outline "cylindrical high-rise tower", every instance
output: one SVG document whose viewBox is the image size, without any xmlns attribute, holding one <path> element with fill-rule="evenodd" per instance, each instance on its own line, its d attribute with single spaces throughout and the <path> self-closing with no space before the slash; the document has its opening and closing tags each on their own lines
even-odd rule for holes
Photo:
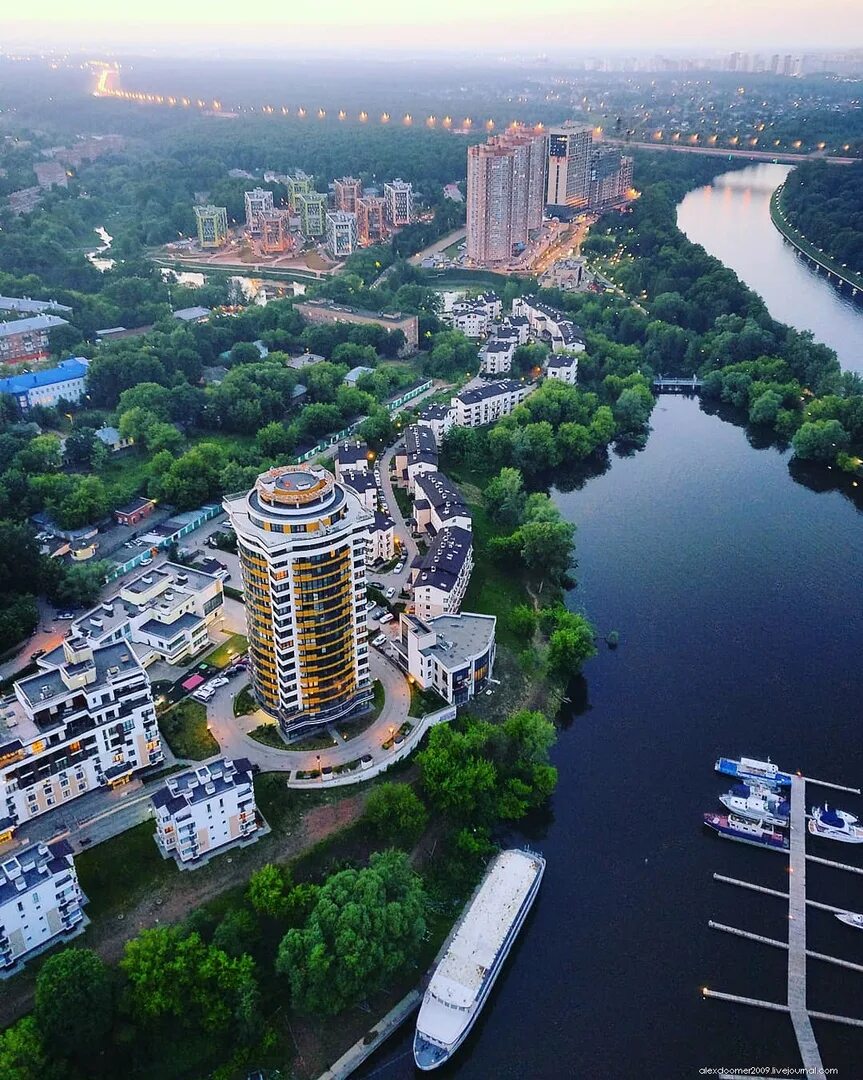
<svg viewBox="0 0 863 1080">
<path fill-rule="evenodd" d="M 259 476 L 251 492 L 225 497 L 224 505 L 236 533 L 243 580 L 253 690 L 261 704 L 279 719 L 284 730 L 289 733 L 364 712 L 371 698 L 366 618 L 366 544 L 372 516 L 356 495 L 318 466 L 277 467 Z"/>
</svg>

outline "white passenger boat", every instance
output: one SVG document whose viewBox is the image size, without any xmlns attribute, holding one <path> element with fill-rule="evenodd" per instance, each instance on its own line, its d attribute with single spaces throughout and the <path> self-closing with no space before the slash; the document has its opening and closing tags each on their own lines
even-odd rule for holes
<svg viewBox="0 0 863 1080">
<path fill-rule="evenodd" d="M 762 785 L 752 785 L 740 784 L 734 786 L 730 791 L 719 796 L 720 802 L 734 814 L 755 821 L 762 821 L 780 827 L 787 827 L 789 823 L 790 803 L 785 797 Z"/>
<path fill-rule="evenodd" d="M 824 807 L 814 805 L 808 825 L 809 831 L 814 835 L 847 843 L 863 843 L 863 828 L 857 824 L 857 817 L 847 812 L 830 808 L 826 803 Z"/>
<path fill-rule="evenodd" d="M 467 909 L 429 983 L 420 1008 L 414 1042 L 414 1058 L 419 1069 L 427 1071 L 437 1068 L 450 1058 L 467 1036 L 480 1012 L 537 894 L 546 864 L 541 855 L 518 849 L 502 851 L 494 858 L 478 891 Z"/>
<path fill-rule="evenodd" d="M 846 911 L 834 913 L 836 918 L 846 924 L 855 928 L 863 929 L 863 914 Z"/>
</svg>

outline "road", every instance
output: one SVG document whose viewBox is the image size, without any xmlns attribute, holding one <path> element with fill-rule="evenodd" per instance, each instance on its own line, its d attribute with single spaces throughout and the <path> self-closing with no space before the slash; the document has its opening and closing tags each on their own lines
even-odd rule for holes
<svg viewBox="0 0 863 1080">
<path fill-rule="evenodd" d="M 245 757 L 266 772 L 282 772 L 298 770 L 313 771 L 320 767 L 335 766 L 369 755 L 376 761 L 384 760 L 389 753 L 381 747 L 390 737 L 392 731 L 397 731 L 407 718 L 410 706 L 410 691 L 404 675 L 394 664 L 372 647 L 370 654 L 370 667 L 373 680 L 380 680 L 384 688 L 385 699 L 381 714 L 372 726 L 353 738 L 327 749 L 303 751 L 282 750 L 264 745 L 249 737 L 248 732 L 271 719 L 261 711 L 246 717 L 236 718 L 233 713 L 233 700 L 240 687 L 232 683 L 218 691 L 207 707 L 208 727 L 219 743 L 221 753 L 230 758 Z"/>
<path fill-rule="evenodd" d="M 800 153 L 745 150 L 716 146 L 700 146 L 682 143 L 638 142 L 604 138 L 602 142 L 622 147 L 649 150 L 662 150 L 723 157 L 728 158 L 737 158 L 774 163 L 797 164 L 802 161 L 811 160 L 823 160 L 829 164 L 842 165 L 851 165 L 859 162 L 861 158 L 840 157 L 828 156 L 822 153 Z"/>
<path fill-rule="evenodd" d="M 419 265 L 423 259 L 429 256 L 443 251 L 454 243 L 462 241 L 466 238 L 466 228 L 460 228 L 446 235 L 431 245 L 414 255 L 410 257 L 408 261 L 413 265 Z"/>
</svg>

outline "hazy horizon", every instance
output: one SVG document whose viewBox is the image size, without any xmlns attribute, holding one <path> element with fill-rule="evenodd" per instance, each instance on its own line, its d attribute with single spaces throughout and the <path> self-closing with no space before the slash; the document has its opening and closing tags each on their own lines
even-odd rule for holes
<svg viewBox="0 0 863 1080">
<path fill-rule="evenodd" d="M 274 51 L 313 50 L 319 54 L 350 52 L 358 47 L 389 54 L 473 53 L 522 57 L 531 52 L 554 54 L 684 52 L 706 56 L 729 50 L 852 51 L 863 47 L 863 11 L 858 0 L 823 0 L 814 20 L 809 0 L 702 0 L 607 0 L 602 7 L 586 0 L 535 0 L 528 11 L 515 0 L 442 0 L 421 10 L 390 0 L 380 0 L 372 9 L 342 0 L 311 9 L 288 9 L 282 0 L 257 0 L 253 23 L 232 8 L 221 11 L 203 0 L 190 0 L 180 7 L 172 0 L 153 0 L 137 9 L 134 22 L 118 18 L 115 3 L 104 0 L 79 0 L 70 20 L 68 0 L 42 0 L 38 19 L 7 18 L 4 28 L 4 47 L 78 51 L 105 49 L 173 54 L 266 56 Z"/>
</svg>

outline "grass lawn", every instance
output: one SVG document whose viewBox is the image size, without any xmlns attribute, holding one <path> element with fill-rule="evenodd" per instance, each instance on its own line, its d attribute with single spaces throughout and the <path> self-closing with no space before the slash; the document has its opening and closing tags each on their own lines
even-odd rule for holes
<svg viewBox="0 0 863 1080">
<path fill-rule="evenodd" d="M 278 725 L 274 723 L 265 723 L 260 725 L 249 733 L 249 737 L 264 745 L 284 750 L 287 746 L 279 733 Z"/>
<path fill-rule="evenodd" d="M 396 502 L 403 516 L 407 521 L 412 515 L 412 502 L 408 496 L 406 490 L 393 486 Z"/>
<path fill-rule="evenodd" d="M 90 902 L 86 910 L 91 918 L 114 912 L 127 906 L 140 895 L 159 887 L 178 873 L 174 862 L 163 859 L 155 843 L 153 822 L 148 820 L 103 843 L 76 855 L 75 862 L 81 886 Z"/>
<path fill-rule="evenodd" d="M 248 644 L 247 638 L 240 634 L 233 634 L 206 657 L 206 662 L 210 665 L 221 669 L 227 666 L 234 657 L 246 651 Z"/>
<path fill-rule="evenodd" d="M 238 717 L 252 714 L 257 711 L 260 707 L 258 703 L 252 694 L 248 684 L 235 696 L 233 706 L 234 715 Z"/>
<path fill-rule="evenodd" d="M 519 649 L 526 644 L 510 629 L 508 616 L 513 607 L 519 604 L 532 604 L 522 575 L 513 567 L 488 555 L 487 548 L 492 537 L 504 534 L 491 521 L 484 507 L 469 499 L 473 521 L 474 547 L 474 567 L 463 605 L 464 610 L 495 615 L 497 619 L 496 634 L 497 641 Z"/>
<path fill-rule="evenodd" d="M 414 717 L 421 717 L 426 713 L 433 712 L 446 706 L 447 702 L 433 690 L 423 690 L 415 683 L 411 681 L 410 686 L 411 697 L 410 706 L 410 715 Z"/>
<path fill-rule="evenodd" d="M 285 744 L 283 748 L 292 751 L 304 751 L 324 749 L 328 749 L 337 744 L 325 731 L 314 734 L 310 734 L 289 744 Z"/>
<path fill-rule="evenodd" d="M 208 730 L 205 705 L 187 698 L 159 717 L 159 727 L 174 754 L 180 757 L 195 760 L 202 760 L 212 756 L 218 752 L 219 744 Z"/>
</svg>

